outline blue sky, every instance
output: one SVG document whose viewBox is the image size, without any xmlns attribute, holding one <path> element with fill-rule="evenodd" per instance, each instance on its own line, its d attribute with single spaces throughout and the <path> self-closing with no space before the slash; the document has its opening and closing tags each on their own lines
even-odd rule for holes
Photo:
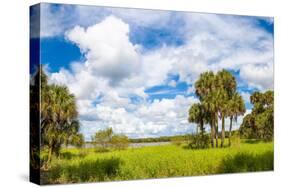
<svg viewBox="0 0 281 188">
<path fill-rule="evenodd" d="M 273 18 L 239 16 L 165 11 L 98 7 L 88 6 L 41 4 L 41 63 L 46 65 L 46 70 L 52 83 L 67 85 L 72 93 L 76 95 L 80 122 L 82 126 L 81 131 L 87 139 L 98 130 L 111 126 L 115 132 L 123 133 L 131 137 L 146 137 L 182 134 L 195 131 L 195 125 L 187 122 L 187 110 L 193 103 L 198 101 L 194 93 L 194 82 L 203 71 L 211 70 L 215 72 L 224 68 L 232 72 L 236 78 L 238 85 L 237 90 L 244 98 L 248 112 L 252 108 L 248 98 L 252 92 L 273 89 Z M 241 122 L 243 117 L 239 117 L 236 129 Z M 36 11 L 31 13 L 37 15 Z"/>
</svg>

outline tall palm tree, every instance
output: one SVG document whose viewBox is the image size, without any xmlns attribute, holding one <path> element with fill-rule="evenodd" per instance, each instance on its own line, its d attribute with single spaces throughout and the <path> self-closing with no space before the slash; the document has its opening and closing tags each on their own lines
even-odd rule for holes
<svg viewBox="0 0 281 188">
<path fill-rule="evenodd" d="M 225 120 L 228 116 L 229 101 L 231 101 L 233 97 L 236 92 L 237 83 L 235 77 L 227 70 L 224 69 L 215 74 L 211 71 L 207 72 L 201 74 L 199 78 L 195 83 L 195 90 L 196 94 L 204 107 L 205 111 L 209 113 L 210 119 L 211 130 L 212 140 L 212 147 L 214 147 L 214 138 L 216 141 L 216 147 L 218 147 L 219 123 L 219 117 L 222 121 L 221 134 L 221 147 L 225 146 L 224 145 L 225 135 Z M 235 115 L 230 118 L 237 117 Z"/>
<path fill-rule="evenodd" d="M 210 118 L 209 122 L 211 127 L 211 142 L 213 148 L 214 146 L 214 140 L 216 133 L 216 128 L 215 130 L 216 122 L 216 106 L 213 104 L 211 99 L 212 93 L 215 89 L 214 80 L 215 80 L 215 76 L 213 72 L 211 71 L 203 73 L 201 73 L 199 78 L 195 83 L 195 92 L 196 94 L 199 98 L 202 103 L 203 107 L 204 105 L 205 112 L 209 114 Z"/>
<path fill-rule="evenodd" d="M 70 142 L 77 143 L 80 137 L 81 144 L 83 137 L 79 133 L 79 123 L 77 119 L 78 114 L 76 109 L 75 96 L 71 94 L 66 86 L 60 86 L 52 84 L 53 85 L 48 85 L 47 81 L 42 82 L 42 80 L 47 80 L 43 71 L 40 72 L 43 77 L 41 80 L 41 104 L 40 111 L 41 115 L 40 119 L 41 125 L 41 143 L 47 146 L 49 151 L 48 157 L 47 164 L 51 161 L 52 154 L 54 153 L 58 154 L 60 148 L 63 143 L 67 144 Z"/>
<path fill-rule="evenodd" d="M 212 130 L 211 132 L 213 139 L 213 140 L 217 141 L 215 143 L 216 147 L 218 147 L 218 113 L 220 102 L 219 104 L 220 98 L 220 93 L 218 90 L 214 90 L 211 92 L 206 96 L 205 96 L 203 101 L 202 102 L 205 107 L 207 110 L 211 118 L 210 121 L 211 126 Z M 212 146 L 214 145 L 214 141 L 212 141 Z"/>
<path fill-rule="evenodd" d="M 223 69 L 216 74 L 216 79 L 215 79 L 217 91 L 218 95 L 216 100 L 218 101 L 218 108 L 219 116 L 222 122 L 221 135 L 221 147 L 225 146 L 224 145 L 225 135 L 225 119 L 228 108 L 227 106 L 228 102 L 236 91 L 236 81 L 234 76 L 228 71 L 224 69 Z"/>
<path fill-rule="evenodd" d="M 231 146 L 231 138 L 232 126 L 233 120 L 237 121 L 238 116 L 243 115 L 246 111 L 246 110 L 243 98 L 242 97 L 239 93 L 236 92 L 229 101 L 227 107 L 228 105 L 228 111 L 227 113 L 230 118 L 229 135 L 229 146 Z"/>
</svg>

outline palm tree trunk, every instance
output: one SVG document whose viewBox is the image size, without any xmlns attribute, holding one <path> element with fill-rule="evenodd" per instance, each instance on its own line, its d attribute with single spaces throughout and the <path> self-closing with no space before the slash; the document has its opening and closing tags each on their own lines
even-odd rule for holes
<svg viewBox="0 0 281 188">
<path fill-rule="evenodd" d="M 211 126 L 211 145 L 213 149 L 214 147 L 214 126 L 212 121 Z"/>
<path fill-rule="evenodd" d="M 211 142 L 212 148 L 214 148 L 214 144 L 215 134 L 215 121 L 214 117 L 211 121 Z"/>
<path fill-rule="evenodd" d="M 202 119 L 201 118 L 200 125 L 201 134 L 203 137 L 204 131 L 204 125 L 202 124 L 204 124 Z"/>
<path fill-rule="evenodd" d="M 51 146 L 49 146 L 48 158 L 47 163 L 48 165 L 51 161 L 51 160 L 53 152 L 53 147 Z"/>
<path fill-rule="evenodd" d="M 218 126 L 216 125 L 215 135 L 216 143 L 216 148 L 218 148 Z"/>
<path fill-rule="evenodd" d="M 217 149 L 218 147 L 218 123 L 217 116 L 215 116 L 215 132 L 216 144 Z"/>
<path fill-rule="evenodd" d="M 229 146 L 231 146 L 231 136 L 232 126 L 233 116 L 230 117 L 230 121 L 229 134 Z"/>
<path fill-rule="evenodd" d="M 221 139 L 221 147 L 224 147 L 225 131 L 225 118 L 223 113 L 222 115 L 222 126 Z"/>
</svg>

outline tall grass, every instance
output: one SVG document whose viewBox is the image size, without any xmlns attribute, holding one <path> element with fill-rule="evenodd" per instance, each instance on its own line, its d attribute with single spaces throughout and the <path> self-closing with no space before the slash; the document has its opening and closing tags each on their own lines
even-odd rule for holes
<svg viewBox="0 0 281 188">
<path fill-rule="evenodd" d="M 273 143 L 241 143 L 240 147 L 196 150 L 185 149 L 183 146 L 170 145 L 158 146 L 149 146 L 141 148 L 132 148 L 121 151 L 112 151 L 104 153 L 97 153 L 92 149 L 63 149 L 60 158 L 56 158 L 52 161 L 50 170 L 45 172 L 43 183 L 54 183 L 87 182 L 97 181 L 120 180 L 158 178 L 176 176 L 187 176 L 204 175 L 222 173 L 245 172 L 273 170 Z"/>
</svg>

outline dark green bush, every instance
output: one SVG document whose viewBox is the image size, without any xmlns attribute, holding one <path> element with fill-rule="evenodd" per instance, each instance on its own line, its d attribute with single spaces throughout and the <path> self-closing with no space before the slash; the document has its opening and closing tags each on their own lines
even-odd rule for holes
<svg viewBox="0 0 281 188">
<path fill-rule="evenodd" d="M 210 140 L 209 136 L 206 134 L 200 134 L 198 135 L 192 135 L 189 140 L 188 144 L 188 148 L 191 149 L 204 149 L 209 148 Z"/>
<path fill-rule="evenodd" d="M 231 173 L 244 172 L 265 171 L 269 171 L 274 169 L 274 165 L 273 167 L 274 161 L 274 156 L 273 151 L 269 151 L 261 154 L 245 153 L 238 153 L 234 155 L 229 155 L 225 158 L 223 159 L 222 164 L 221 164 L 219 169 L 219 173 Z"/>
</svg>

